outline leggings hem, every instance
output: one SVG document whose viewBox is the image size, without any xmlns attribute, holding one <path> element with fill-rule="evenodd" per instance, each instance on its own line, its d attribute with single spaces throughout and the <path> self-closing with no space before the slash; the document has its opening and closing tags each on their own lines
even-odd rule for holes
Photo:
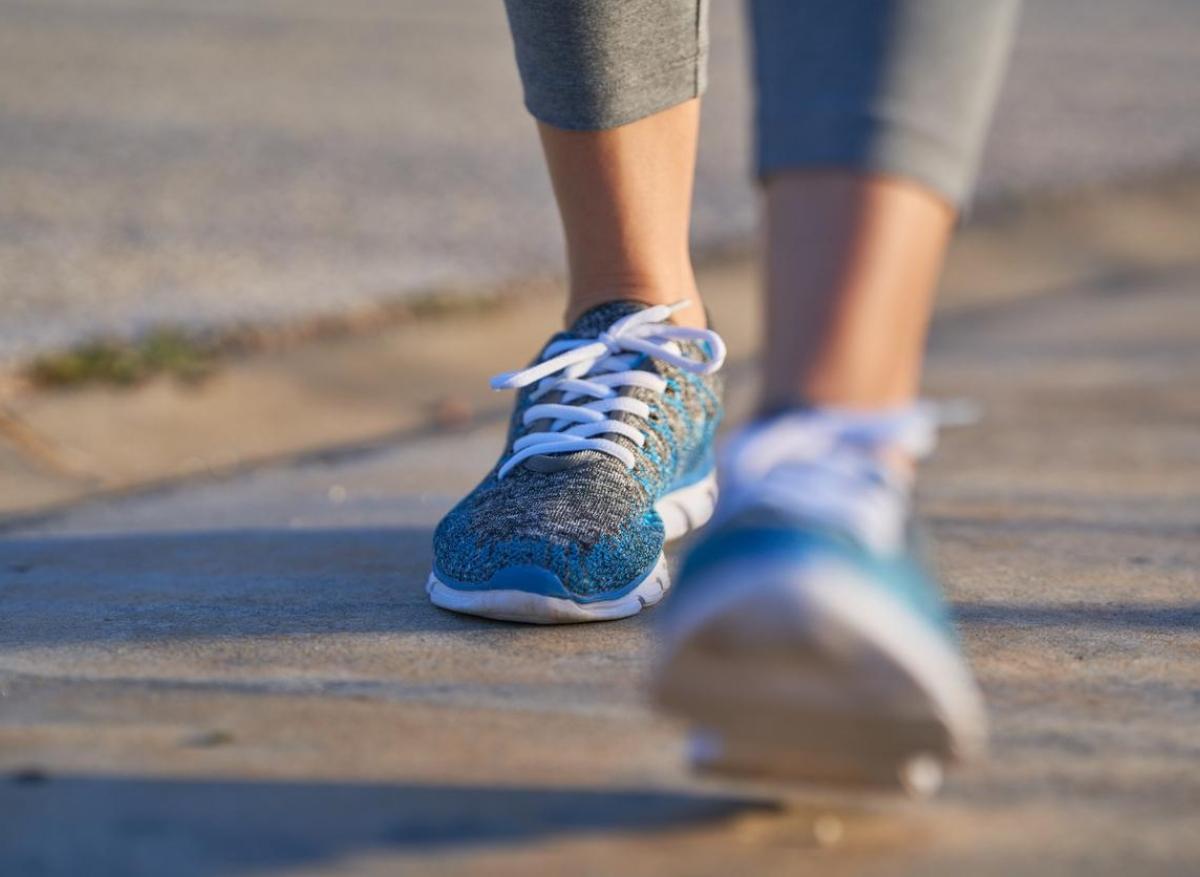
<svg viewBox="0 0 1200 877">
<path fill-rule="evenodd" d="M 955 137 L 943 137 L 920 126 L 885 113 L 833 112 L 778 118 L 765 118 L 760 121 L 755 171 L 760 181 L 782 171 L 827 168 L 907 178 L 933 190 L 957 209 L 970 200 L 976 169 L 976 150 L 959 144 Z"/>
<path fill-rule="evenodd" d="M 524 102 L 525 109 L 538 121 L 562 130 L 583 131 L 607 130 L 629 124 L 702 96 L 707 88 L 707 49 L 703 49 L 694 56 L 663 67 L 633 82 L 626 80 L 621 82 L 619 87 L 565 100 L 561 91 L 555 91 L 552 97 L 542 98 L 527 91 Z M 565 112 L 558 106 L 565 103 L 571 106 L 571 112 Z"/>
</svg>

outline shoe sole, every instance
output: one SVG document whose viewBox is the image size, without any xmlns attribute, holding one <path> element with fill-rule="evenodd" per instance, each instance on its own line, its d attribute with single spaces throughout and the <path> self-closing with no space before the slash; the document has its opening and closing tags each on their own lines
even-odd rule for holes
<svg viewBox="0 0 1200 877">
<path fill-rule="evenodd" d="M 982 700 L 966 663 L 940 631 L 847 566 L 818 562 L 805 569 L 771 564 L 711 571 L 665 629 L 667 647 L 652 689 L 655 701 L 693 724 L 691 760 L 695 769 L 722 777 L 761 782 L 900 790 L 919 796 L 932 794 L 940 785 L 945 766 L 977 757 L 986 747 L 986 720 Z M 733 575 L 748 586 L 730 587 Z"/>
<path fill-rule="evenodd" d="M 515 589 L 469 590 L 453 588 L 444 582 L 432 570 L 426 582 L 426 591 L 433 605 L 455 612 L 500 620 L 540 624 L 561 624 L 614 620 L 631 616 L 662 600 L 671 584 L 665 554 L 660 555 L 653 568 L 625 594 L 618 598 L 585 602 Z M 711 518 L 717 497 L 716 475 L 714 471 L 700 481 L 667 494 L 654 506 L 663 520 L 666 541 L 673 541 L 702 526 Z"/>
<path fill-rule="evenodd" d="M 670 492 L 657 502 L 655 508 L 663 522 L 666 542 L 672 542 L 703 526 L 713 515 L 718 494 L 717 479 L 715 469 L 698 482 Z"/>
</svg>

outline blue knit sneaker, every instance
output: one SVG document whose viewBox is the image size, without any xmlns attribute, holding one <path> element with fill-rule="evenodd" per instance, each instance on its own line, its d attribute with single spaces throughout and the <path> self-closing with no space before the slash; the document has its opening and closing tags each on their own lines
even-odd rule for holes
<svg viewBox="0 0 1200 877">
<path fill-rule="evenodd" d="M 486 478 L 441 521 L 434 535 L 434 566 L 426 586 L 433 604 L 454 611 L 506 620 L 539 623 L 583 622 L 627 617 L 660 600 L 669 586 L 663 543 L 703 524 L 712 514 L 716 493 L 712 442 L 721 412 L 717 372 L 726 352 L 717 333 L 668 324 L 671 314 L 686 304 L 653 307 L 620 300 L 589 310 L 566 332 L 555 335 L 530 367 L 493 378 L 493 388 L 520 390 L 503 456 Z"/>
<path fill-rule="evenodd" d="M 841 784 L 903 786 L 915 793 L 929 793 L 939 785 L 944 764 L 978 754 L 985 744 L 984 708 L 935 582 L 914 555 L 909 524 L 910 471 L 896 461 L 918 457 L 932 448 L 936 423 L 928 410 L 920 407 L 887 414 L 868 415 L 817 409 L 787 414 L 746 427 L 722 456 L 722 497 L 712 524 L 687 558 L 664 621 L 664 652 L 654 688 L 657 702 L 694 723 L 693 760 L 698 767 L 726 774 Z"/>
</svg>

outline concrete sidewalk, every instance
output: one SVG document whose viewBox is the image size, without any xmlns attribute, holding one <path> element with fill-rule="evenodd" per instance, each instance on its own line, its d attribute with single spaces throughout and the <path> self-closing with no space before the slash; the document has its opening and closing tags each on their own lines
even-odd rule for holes
<svg viewBox="0 0 1200 877">
<path fill-rule="evenodd" d="M 264 463 L 349 453 L 387 445 L 427 431 L 506 417 L 508 400 L 488 391 L 486 377 L 525 361 L 558 324 L 562 291 L 554 282 L 530 286 L 487 307 L 458 307 L 372 330 L 359 327 L 300 340 L 276 339 L 275 343 L 218 361 L 213 375 L 198 384 L 161 377 L 139 387 L 87 387 L 65 390 L 0 390 L 0 527 L 86 499 L 220 477 Z M 1131 184 L 1028 198 L 978 213 L 956 238 L 938 299 L 942 318 L 1082 286 L 1154 279 L 1200 268 L 1200 175 L 1169 174 Z M 758 329 L 754 258 L 743 254 L 702 265 L 700 285 L 737 362 L 752 358 Z"/>
<path fill-rule="evenodd" d="M 991 760 L 954 778 L 943 797 L 926 806 L 808 800 L 786 805 L 764 794 L 702 785 L 681 770 L 681 729 L 647 711 L 638 694 L 652 646 L 652 617 L 573 628 L 534 629 L 451 616 L 427 605 L 423 590 L 432 524 L 493 460 L 502 441 L 495 421 L 457 432 L 420 433 L 353 453 L 281 463 L 216 481 L 95 502 L 5 534 L 0 551 L 0 874 L 394 873 L 1087 875 L 1194 874 L 1200 865 L 1200 696 L 1200 390 L 1200 270 L 1178 266 L 1059 285 L 1034 296 L 1001 295 L 942 313 L 935 330 L 928 388 L 933 396 L 967 396 L 984 404 L 984 423 L 947 432 L 923 483 L 922 504 L 969 649 L 991 704 L 996 742 Z M 753 319 L 746 276 L 731 274 L 717 314 L 738 338 Z M 734 420 L 744 412 L 752 389 L 748 359 L 731 369 Z"/>
</svg>

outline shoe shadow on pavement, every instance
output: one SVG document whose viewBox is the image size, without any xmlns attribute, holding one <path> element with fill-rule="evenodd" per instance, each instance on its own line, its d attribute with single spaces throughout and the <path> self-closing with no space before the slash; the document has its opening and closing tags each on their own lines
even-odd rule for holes
<svg viewBox="0 0 1200 877">
<path fill-rule="evenodd" d="M 0 605 L 9 624 L 0 624 L 0 647 L 221 636 L 256 636 L 277 634 L 452 631 L 479 627 L 481 622 L 443 612 L 430 605 L 424 590 L 431 554 L 430 528 L 272 529 L 38 537 L 0 540 Z"/>
<path fill-rule="evenodd" d="M 363 705 L 363 696 L 388 699 L 399 715 L 422 715 L 419 708 L 460 709 L 437 700 L 440 690 L 459 691 L 455 684 L 404 679 L 407 658 L 390 636 L 413 634 L 411 648 L 427 660 L 431 649 L 452 652 L 483 634 L 497 653 L 508 650 L 508 639 L 542 632 L 448 613 L 431 606 L 424 589 L 431 554 L 429 528 L 269 529 L 0 539 L 0 691 L 27 711 L 12 718 L 55 727 L 66 707 L 82 736 L 66 747 L 102 773 L 81 772 L 76 761 L 62 773 L 37 745 L 0 753 L 3 763 L 36 765 L 0 777 L 0 874 L 218 874 L 267 873 L 375 852 L 419 856 L 464 848 L 510 846 L 569 836 L 625 836 L 718 824 L 742 813 L 775 812 L 776 804 L 744 795 L 656 787 L 633 780 L 633 788 L 541 786 L 536 779 L 517 786 L 409 780 L 378 781 L 140 775 L 126 766 L 104 773 L 104 755 L 88 752 L 89 729 L 108 727 L 71 699 L 94 684 L 140 713 L 117 713 L 117 725 L 174 721 L 150 708 L 164 692 L 193 697 L 197 687 L 175 677 L 193 656 L 191 641 L 341 634 L 388 634 L 380 649 L 395 678 L 300 678 L 305 697 L 320 693 Z M 239 709 L 254 709 L 253 695 L 278 693 L 275 678 L 259 681 L 260 664 L 250 663 L 250 680 L 220 677 L 213 690 L 241 697 Z M 103 670 L 98 680 L 74 678 L 95 645 L 138 670 Z M 564 695 L 561 686 L 512 684 L 500 693 L 510 714 L 514 692 L 545 691 L 528 709 L 539 710 Z M 397 737 L 396 746 L 430 745 L 428 740 Z M 21 668 L 5 677 L 7 655 Z M 324 651 L 308 656 L 319 669 Z M 299 659 L 287 651 L 282 664 Z"/>
<path fill-rule="evenodd" d="M 533 842 L 565 835 L 643 833 L 690 826 L 701 827 L 744 813 L 777 811 L 777 806 L 753 799 L 668 791 L 497 787 L 341 782 L 240 781 L 91 776 L 15 777 L 0 781 L 0 874 L 243 874 L 325 863 L 366 852 L 421 855 L 445 850 Z"/>
<path fill-rule="evenodd" d="M 512 628 L 506 623 L 456 615 L 432 607 L 423 588 L 430 566 L 432 529 L 425 527 L 370 528 L 242 529 L 0 539 L 0 648 L 192 638 L 283 635 L 287 634 L 469 632 L 485 627 Z M 957 617 L 967 628 L 994 625 L 1151 629 L 1192 628 L 1200 625 L 1200 604 L 1174 605 L 1123 603 L 1049 605 L 961 602 L 954 607 Z"/>
</svg>

